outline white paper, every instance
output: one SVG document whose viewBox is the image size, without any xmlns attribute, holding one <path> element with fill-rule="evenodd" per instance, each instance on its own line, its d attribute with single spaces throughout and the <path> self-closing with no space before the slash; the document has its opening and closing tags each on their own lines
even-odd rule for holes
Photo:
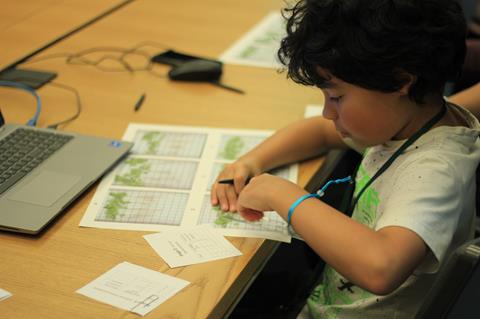
<svg viewBox="0 0 480 319">
<path fill-rule="evenodd" d="M 13 295 L 9 292 L 5 290 L 0 288 L 0 301 L 4 300 L 12 296 Z"/>
<path fill-rule="evenodd" d="M 124 261 L 77 291 L 77 293 L 81 294 L 93 299 L 143 316 L 187 286 L 190 282 L 170 276 L 136 265 Z"/>
<path fill-rule="evenodd" d="M 316 116 L 320 116 L 322 115 L 324 106 L 322 105 L 307 105 L 305 109 L 304 117 L 307 118 Z"/>
<path fill-rule="evenodd" d="M 178 267 L 226 258 L 242 255 L 242 253 L 226 239 L 214 229 L 206 225 L 201 226 L 188 229 L 183 229 L 176 231 L 165 231 L 160 233 L 145 235 L 144 237 L 152 247 L 164 260 L 171 268 Z"/>
<path fill-rule="evenodd" d="M 162 231 L 207 224 L 218 229 L 224 236 L 257 237 L 289 242 L 291 238 L 288 231 L 286 222 L 275 212 L 267 212 L 261 221 L 248 222 L 238 214 L 221 211 L 218 207 L 212 207 L 210 203 L 210 187 L 224 166 L 234 161 L 267 138 L 274 131 L 256 130 L 242 130 L 200 127 L 139 124 L 131 123 L 122 139 L 135 142 L 131 154 L 124 160 L 107 176 L 101 182 L 79 226 L 147 231 Z M 292 165 L 270 172 L 296 183 L 299 165 Z"/>
<path fill-rule="evenodd" d="M 264 67 L 275 68 L 282 66 L 277 57 L 277 52 L 280 46 L 281 39 L 286 35 L 286 30 L 285 21 L 279 12 L 273 12 L 268 15 L 239 40 L 222 54 L 219 59 L 225 63 Z"/>
</svg>

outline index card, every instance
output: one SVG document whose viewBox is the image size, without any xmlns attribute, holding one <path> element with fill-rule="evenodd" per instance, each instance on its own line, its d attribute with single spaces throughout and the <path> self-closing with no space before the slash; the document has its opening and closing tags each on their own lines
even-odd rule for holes
<svg viewBox="0 0 480 319">
<path fill-rule="evenodd" d="M 190 283 L 187 281 L 170 276 L 136 265 L 126 262 L 119 264 L 96 279 L 78 290 L 76 292 L 96 300 L 143 316 L 174 295 Z"/>
<path fill-rule="evenodd" d="M 207 225 L 197 227 L 177 230 L 178 231 L 167 231 L 143 236 L 152 247 L 165 261 L 171 268 L 210 261 L 225 258 L 242 255 L 242 253 L 220 234 L 216 231 Z"/>
</svg>

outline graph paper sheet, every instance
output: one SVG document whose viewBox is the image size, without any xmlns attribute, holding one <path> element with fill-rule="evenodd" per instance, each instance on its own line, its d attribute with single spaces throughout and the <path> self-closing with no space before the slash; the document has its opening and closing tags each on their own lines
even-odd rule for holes
<svg viewBox="0 0 480 319">
<path fill-rule="evenodd" d="M 270 135 L 272 131 L 241 130 L 178 126 L 150 125 L 131 123 L 123 138 L 134 143 L 131 153 L 108 175 L 103 178 L 79 226 L 105 228 L 150 231 L 158 231 L 182 227 L 208 224 L 218 229 L 225 236 L 258 237 L 290 242 L 290 238 L 286 223 L 276 212 L 267 212 L 262 221 L 250 222 L 243 219 L 239 214 L 224 212 L 210 204 L 210 188 L 216 177 L 222 168 L 253 148 Z M 270 172 L 295 182 L 297 178 L 298 165 L 294 165 Z"/>
</svg>

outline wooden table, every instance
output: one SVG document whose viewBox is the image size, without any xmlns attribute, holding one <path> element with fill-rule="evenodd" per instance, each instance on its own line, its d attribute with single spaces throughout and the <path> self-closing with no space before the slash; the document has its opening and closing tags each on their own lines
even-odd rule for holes
<svg viewBox="0 0 480 319">
<path fill-rule="evenodd" d="M 254 277 L 273 252 L 277 243 L 269 240 L 246 238 L 227 238 L 244 254 L 239 257 L 172 269 L 167 266 L 142 237 L 147 232 L 81 228 L 78 225 L 94 193 L 95 186 L 70 207 L 40 236 L 33 237 L 0 232 L 0 287 L 12 293 L 13 297 L 0 302 L 1 318 L 135 318 L 139 316 L 87 298 L 74 292 L 122 261 L 126 261 L 190 281 L 190 285 L 149 314 L 148 318 L 220 318 L 226 316 Z M 55 82 L 74 87 L 82 97 L 83 111 L 78 119 L 66 126 L 63 130 L 116 138 L 121 137 L 129 122 L 256 129 L 277 129 L 293 121 L 302 119 L 306 104 L 321 103 L 323 98 L 318 90 L 299 86 L 286 79 L 286 75 L 271 69 L 228 65 L 224 66 L 223 81 L 246 91 L 245 95 L 236 94 L 209 84 L 171 82 L 162 76 L 169 70 L 166 66 L 154 66 L 155 75 L 148 72 L 105 72 L 90 66 L 67 65 L 64 58 L 53 58 L 28 64 L 32 67 L 51 70 L 59 74 Z M 258 0 L 200 0 L 143 0 L 134 2 L 79 33 L 57 44 L 38 57 L 65 52 L 73 53 L 95 47 L 110 47 L 129 48 L 142 41 L 154 41 L 179 51 L 204 56 L 217 57 L 270 11 L 281 7 L 284 1 Z M 42 127 L 65 118 L 76 111 L 73 93 L 48 84 L 39 90 L 44 106 L 38 125 Z M 33 114 L 35 107 L 33 99 L 23 92 L 0 87 L 0 105 L 7 121 L 24 122 Z M 321 163 L 317 160 L 301 164 L 299 181 L 303 186 Z M 133 110 L 134 102 L 145 92 L 146 101 L 138 113 Z M 157 47 L 144 47 L 150 55 L 162 50 Z"/>
<path fill-rule="evenodd" d="M 0 51 L 0 70 L 7 68 L 28 55 L 56 40 L 86 23 L 117 7 L 129 2 L 130 1 L 112 0 L 30 0 L 25 1 L 3 0 L 0 3 L 0 44 L 2 49 Z"/>
</svg>

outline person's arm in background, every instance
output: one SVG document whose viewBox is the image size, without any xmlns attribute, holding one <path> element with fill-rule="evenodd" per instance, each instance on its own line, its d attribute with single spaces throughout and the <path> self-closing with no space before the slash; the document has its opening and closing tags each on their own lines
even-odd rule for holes
<svg viewBox="0 0 480 319">
<path fill-rule="evenodd" d="M 453 103 L 461 106 L 466 108 L 473 113 L 476 117 L 480 119 L 480 82 L 472 86 L 454 94 L 447 99 Z"/>
</svg>

